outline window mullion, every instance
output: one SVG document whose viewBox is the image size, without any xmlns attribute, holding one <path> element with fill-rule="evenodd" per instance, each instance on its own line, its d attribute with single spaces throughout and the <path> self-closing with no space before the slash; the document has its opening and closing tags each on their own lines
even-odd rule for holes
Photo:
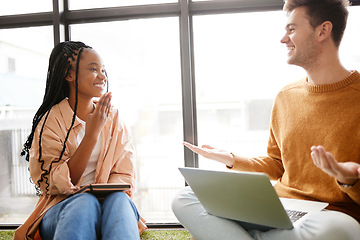
<svg viewBox="0 0 360 240">
<path fill-rule="evenodd" d="M 184 140 L 193 144 L 197 144 L 197 130 L 196 107 L 196 97 L 194 75 L 193 55 L 192 34 L 192 24 L 191 17 L 189 14 L 189 0 L 180 0 L 181 9 L 180 20 L 180 39 L 181 61 L 182 86 L 183 118 L 183 124 Z M 190 167 L 198 167 L 198 156 L 188 149 L 184 147 L 185 166 Z"/>
</svg>

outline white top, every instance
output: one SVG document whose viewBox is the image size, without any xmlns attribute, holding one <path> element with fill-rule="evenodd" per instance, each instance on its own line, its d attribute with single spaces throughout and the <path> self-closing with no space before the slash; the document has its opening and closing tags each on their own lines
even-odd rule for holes
<svg viewBox="0 0 360 240">
<path fill-rule="evenodd" d="M 81 186 L 83 186 L 89 184 L 94 183 L 95 179 L 95 173 L 98 160 L 100 155 L 101 147 L 101 134 L 100 134 L 94 149 L 91 155 L 88 163 L 84 172 L 82 176 Z M 85 132 L 86 122 L 85 122 L 80 119 L 78 119 L 82 124 L 82 128 L 77 136 L 78 147 L 81 142 L 85 134 Z"/>
</svg>

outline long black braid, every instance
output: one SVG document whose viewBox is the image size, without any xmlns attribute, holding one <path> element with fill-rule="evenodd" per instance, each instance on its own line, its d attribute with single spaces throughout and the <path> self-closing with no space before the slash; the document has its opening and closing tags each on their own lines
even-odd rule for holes
<svg viewBox="0 0 360 240">
<path fill-rule="evenodd" d="M 33 123 L 31 132 L 26 141 L 22 150 L 21 155 L 25 157 L 28 162 L 29 160 L 29 151 L 32 145 L 34 134 L 38 124 L 45 115 L 44 123 L 41 128 L 39 139 L 39 156 L 38 160 L 41 164 L 41 169 L 43 172 L 35 187 L 38 195 L 42 194 L 39 188 L 41 182 L 45 179 L 46 185 L 46 195 L 49 189 L 48 176 L 52 168 L 53 163 L 59 162 L 64 154 L 66 146 L 66 142 L 69 136 L 70 131 L 74 124 L 76 116 L 78 101 L 78 72 L 81 53 L 84 48 L 92 48 L 81 42 L 76 42 L 70 41 L 61 43 L 55 46 L 50 56 L 47 76 L 46 87 L 43 102 L 39 109 L 37 111 L 33 119 Z M 75 56 L 77 56 L 76 67 L 76 77 L 75 81 L 76 91 L 76 96 L 74 112 L 71 125 L 65 138 L 63 148 L 58 160 L 51 162 L 48 170 L 44 168 L 44 160 L 41 159 L 42 155 L 42 149 L 41 140 L 44 127 L 52 107 L 60 102 L 65 98 L 69 96 L 69 87 L 66 78 L 71 68 L 71 61 L 75 61 Z"/>
</svg>

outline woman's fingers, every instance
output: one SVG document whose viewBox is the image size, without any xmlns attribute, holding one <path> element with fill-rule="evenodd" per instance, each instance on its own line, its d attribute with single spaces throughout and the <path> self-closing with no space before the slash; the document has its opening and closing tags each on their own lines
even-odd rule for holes
<svg viewBox="0 0 360 240">
<path fill-rule="evenodd" d="M 97 111 L 106 115 L 107 117 L 110 111 L 111 107 L 111 105 L 112 93 L 110 92 L 108 93 L 106 93 L 101 96 L 97 104 L 96 103 L 96 107 L 95 111 Z"/>
</svg>

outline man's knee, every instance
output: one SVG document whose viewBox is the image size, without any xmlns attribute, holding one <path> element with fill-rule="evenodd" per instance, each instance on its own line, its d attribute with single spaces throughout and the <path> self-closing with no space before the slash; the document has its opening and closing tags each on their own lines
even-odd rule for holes
<svg viewBox="0 0 360 240">
<path fill-rule="evenodd" d="M 178 213 L 182 211 L 182 210 L 192 197 L 191 196 L 191 189 L 188 187 L 184 187 L 186 188 L 181 189 L 174 197 L 172 201 L 172 209 L 174 213 Z"/>
<path fill-rule="evenodd" d="M 312 224 L 311 224 L 314 228 L 310 229 L 309 233 L 311 232 L 316 235 L 310 239 L 319 240 L 336 240 L 340 239 L 345 240 L 355 240 L 359 238 L 360 234 L 360 225 L 355 219 L 348 215 L 340 212 L 332 211 L 325 211 L 318 214 L 314 214 L 309 220 L 304 222 L 303 226 L 306 226 L 311 220 Z"/>
<path fill-rule="evenodd" d="M 172 203 L 172 209 L 175 215 L 178 219 L 180 222 L 182 218 L 187 218 L 200 211 L 199 208 L 203 208 L 199 201 L 190 187 L 186 187 L 182 189 L 174 196 Z"/>
<path fill-rule="evenodd" d="M 332 218 L 330 222 L 332 223 L 328 224 L 328 225 L 327 229 L 324 229 L 324 234 L 327 236 L 322 239 L 335 239 L 350 240 L 354 240 L 359 239 L 360 233 L 360 225 L 355 219 L 350 216 L 346 214 L 342 213 L 339 212 L 336 218 Z"/>
</svg>

